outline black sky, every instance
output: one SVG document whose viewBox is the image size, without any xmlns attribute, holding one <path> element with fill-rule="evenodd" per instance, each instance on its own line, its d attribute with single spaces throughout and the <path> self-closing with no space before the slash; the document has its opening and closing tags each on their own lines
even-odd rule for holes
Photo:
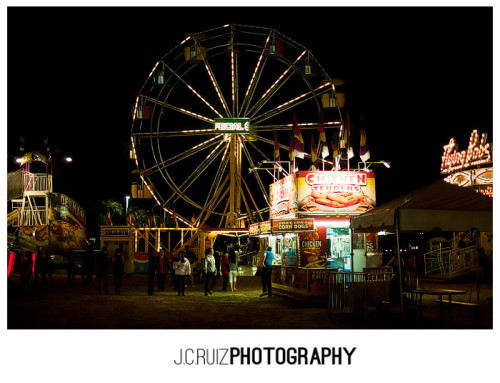
<svg viewBox="0 0 500 383">
<path fill-rule="evenodd" d="M 55 190 L 73 197 L 88 212 L 104 198 L 120 198 L 129 193 L 130 183 L 137 180 L 130 173 L 134 164 L 126 158 L 131 126 L 130 106 L 150 71 L 159 58 L 183 39 L 186 33 L 200 31 L 230 23 L 253 25 L 277 29 L 308 48 L 331 76 L 345 79 L 348 85 L 349 105 L 364 116 L 368 143 L 373 160 L 390 160 L 392 169 L 376 168 L 377 199 L 380 204 L 438 179 L 442 149 L 451 137 L 456 137 L 460 148 L 465 149 L 472 129 L 489 134 L 488 142 L 492 142 L 493 92 L 493 13 L 491 7 L 345 8 L 341 7 L 277 8 L 184 8 L 176 7 L 154 8 L 105 8 L 9 7 L 7 32 L 8 96 L 8 154 L 14 157 L 19 154 L 19 135 L 25 135 L 27 150 L 43 150 L 43 134 L 48 133 L 51 149 L 59 148 L 74 157 L 71 167 L 60 164 L 55 170 Z M 16 164 L 8 159 L 8 170 L 15 170 Z"/>
</svg>

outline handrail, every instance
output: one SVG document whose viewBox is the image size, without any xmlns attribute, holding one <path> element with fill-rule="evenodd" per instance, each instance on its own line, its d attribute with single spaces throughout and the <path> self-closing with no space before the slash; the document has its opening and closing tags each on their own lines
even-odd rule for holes
<svg viewBox="0 0 500 383">
<path fill-rule="evenodd" d="M 454 276 L 464 271 L 470 270 L 471 271 L 475 269 L 476 265 L 477 249 L 475 245 L 464 248 L 457 248 L 449 247 L 442 249 L 430 251 L 424 254 L 424 271 L 425 275 L 431 274 L 436 272 L 450 276 Z"/>
</svg>

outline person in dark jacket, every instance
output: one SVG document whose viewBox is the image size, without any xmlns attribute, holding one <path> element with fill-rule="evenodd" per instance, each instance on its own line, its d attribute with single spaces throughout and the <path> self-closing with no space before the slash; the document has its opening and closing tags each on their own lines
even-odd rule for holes
<svg viewBox="0 0 500 383">
<path fill-rule="evenodd" d="M 223 256 L 221 261 L 221 265 L 222 281 L 222 291 L 227 293 L 227 289 L 229 281 L 229 263 L 228 254 L 226 251 Z"/>
<path fill-rule="evenodd" d="M 152 252 L 149 253 L 148 264 L 148 283 L 147 294 L 149 295 L 153 295 L 154 293 L 154 289 L 155 275 L 157 267 L 157 260 L 155 254 Z"/>
<path fill-rule="evenodd" d="M 24 293 L 26 297 L 30 297 L 32 288 L 33 270 L 33 260 L 31 252 L 26 251 L 23 257 L 21 267 L 21 278 L 23 286 Z"/>
<path fill-rule="evenodd" d="M 42 276 L 42 284 L 45 285 L 46 281 L 46 277 L 47 275 L 51 285 L 54 285 L 54 282 L 52 278 L 52 274 L 54 270 L 54 264 L 48 249 L 45 249 L 42 254 L 42 257 L 40 263 L 40 272 Z"/>
<path fill-rule="evenodd" d="M 120 294 L 121 284 L 124 271 L 124 257 L 121 250 L 122 249 L 116 248 L 113 257 L 112 265 L 113 275 L 114 281 L 115 293 Z"/>
<path fill-rule="evenodd" d="M 76 268 L 75 261 L 75 255 L 72 253 L 70 253 L 67 258 L 67 272 L 68 282 L 68 286 L 71 286 L 72 281 L 74 286 L 76 282 L 75 279 Z"/>
<path fill-rule="evenodd" d="M 92 245 L 88 245 L 90 246 L 86 246 L 82 261 L 82 275 L 83 283 L 85 286 L 89 286 L 91 284 L 94 265 L 94 246 Z"/>
<path fill-rule="evenodd" d="M 96 260 L 96 275 L 98 282 L 98 287 L 100 294 L 104 288 L 105 294 L 108 294 L 108 280 L 107 282 L 108 277 L 109 257 L 107 248 L 103 247 L 97 255 Z"/>
<path fill-rule="evenodd" d="M 157 268 L 158 278 L 158 290 L 159 292 L 163 292 L 165 288 L 165 284 L 166 276 L 169 274 L 170 270 L 170 261 L 166 255 L 164 250 L 162 248 L 158 256 Z"/>
</svg>

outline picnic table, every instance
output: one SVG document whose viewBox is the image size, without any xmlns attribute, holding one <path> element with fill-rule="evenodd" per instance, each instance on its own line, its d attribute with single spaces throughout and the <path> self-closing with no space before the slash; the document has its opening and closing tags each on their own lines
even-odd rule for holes
<svg viewBox="0 0 500 383">
<path fill-rule="evenodd" d="M 420 288 L 411 291 L 419 296 L 418 301 L 418 318 L 421 319 L 422 315 L 422 297 L 425 295 L 433 295 L 438 296 L 439 300 L 440 308 L 440 317 L 442 323 L 443 321 L 444 303 L 449 303 L 449 319 L 451 325 L 452 317 L 452 296 L 457 295 L 462 295 L 466 294 L 466 291 L 461 290 L 438 288 L 430 288 L 426 289 Z M 448 296 L 448 302 L 442 300 L 443 295 Z"/>
</svg>

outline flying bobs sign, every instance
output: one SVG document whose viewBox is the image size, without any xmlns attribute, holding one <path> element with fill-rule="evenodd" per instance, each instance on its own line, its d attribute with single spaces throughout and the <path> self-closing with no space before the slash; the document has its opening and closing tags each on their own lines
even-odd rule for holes
<svg viewBox="0 0 500 383">
<path fill-rule="evenodd" d="M 467 150 L 462 151 L 458 151 L 458 146 L 454 138 L 451 138 L 449 144 L 444 146 L 444 150 L 442 158 L 441 170 L 441 174 L 446 174 L 476 166 L 492 162 L 490 143 L 486 142 L 488 134 L 484 133 L 480 136 L 476 129 L 471 134 Z"/>
<path fill-rule="evenodd" d="M 246 134 L 250 133 L 250 118 L 216 118 L 214 128 L 215 133 L 236 134 Z"/>
</svg>

